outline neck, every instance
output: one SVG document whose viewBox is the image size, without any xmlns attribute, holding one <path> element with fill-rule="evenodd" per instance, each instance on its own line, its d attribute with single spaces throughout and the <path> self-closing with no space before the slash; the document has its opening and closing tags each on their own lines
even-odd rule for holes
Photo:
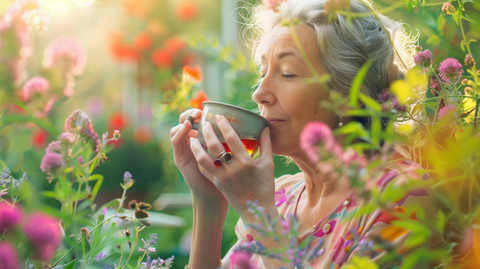
<svg viewBox="0 0 480 269">
<path fill-rule="evenodd" d="M 348 181 L 346 178 L 340 178 L 332 173 L 326 173 L 321 170 L 322 164 L 315 164 L 310 161 L 307 156 L 299 156 L 297 157 L 291 157 L 295 162 L 304 173 L 306 190 L 308 199 L 307 203 L 312 205 L 316 205 L 320 200 L 333 195 L 340 195 L 342 196 L 348 192 L 352 191 L 352 190 Z"/>
</svg>

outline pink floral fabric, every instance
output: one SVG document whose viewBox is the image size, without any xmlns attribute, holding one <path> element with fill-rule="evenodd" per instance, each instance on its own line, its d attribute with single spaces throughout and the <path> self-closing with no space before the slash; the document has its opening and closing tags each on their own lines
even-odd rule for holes
<svg viewBox="0 0 480 269">
<path fill-rule="evenodd" d="M 298 238 L 299 243 L 313 235 L 312 247 L 316 245 L 322 237 L 325 241 L 323 247 L 325 253 L 312 262 L 311 266 L 316 269 L 337 269 L 342 267 L 353 255 L 357 254 L 360 242 L 355 242 L 351 230 L 355 231 L 361 240 L 372 235 L 379 235 L 397 245 L 402 245 L 410 231 L 390 225 L 396 218 L 386 211 L 377 210 L 370 214 L 357 218 L 349 218 L 361 207 L 368 205 L 368 201 L 361 199 L 352 193 L 343 200 L 326 216 L 316 225 L 314 230 Z M 294 175 L 286 175 L 276 180 L 276 203 L 281 215 L 286 216 L 295 212 L 298 198 L 305 186 L 302 173 Z M 402 157 L 402 159 L 389 165 L 387 170 L 374 181 L 381 191 L 389 184 L 400 185 L 409 180 L 431 180 L 427 173 L 420 177 L 415 171 L 422 169 L 418 164 Z M 399 212 L 406 212 L 408 207 L 413 203 L 423 205 L 426 219 L 435 218 L 436 206 L 432 189 L 425 188 L 412 191 L 396 203 L 392 209 Z M 247 242 L 254 240 L 240 218 L 235 230 L 238 240 Z M 444 240 L 440 233 L 432 230 L 431 245 L 435 245 Z M 261 257 L 255 253 L 251 258 L 259 263 L 259 268 L 264 268 Z M 409 218 L 417 220 L 414 211 Z M 374 260 L 381 257 L 387 253 L 380 253 Z"/>
</svg>

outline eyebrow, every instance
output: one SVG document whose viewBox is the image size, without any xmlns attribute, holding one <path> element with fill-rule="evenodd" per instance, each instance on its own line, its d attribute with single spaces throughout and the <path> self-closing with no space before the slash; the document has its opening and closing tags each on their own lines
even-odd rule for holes
<svg viewBox="0 0 480 269">
<path fill-rule="evenodd" d="M 283 52 L 279 54 L 278 53 L 277 59 L 279 59 L 279 60 L 287 56 L 293 56 L 299 58 L 300 58 L 298 54 L 294 52 L 290 51 L 286 51 L 288 52 Z M 261 59 L 266 60 L 266 58 L 264 54 L 263 56 L 262 54 Z"/>
</svg>

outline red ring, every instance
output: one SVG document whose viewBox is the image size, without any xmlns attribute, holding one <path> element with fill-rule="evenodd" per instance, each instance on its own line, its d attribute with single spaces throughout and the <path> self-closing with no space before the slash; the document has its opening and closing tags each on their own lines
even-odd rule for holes
<svg viewBox="0 0 480 269">
<path fill-rule="evenodd" d="M 214 161 L 214 165 L 217 167 L 219 167 L 223 164 L 222 163 L 219 159 L 215 159 Z"/>
</svg>

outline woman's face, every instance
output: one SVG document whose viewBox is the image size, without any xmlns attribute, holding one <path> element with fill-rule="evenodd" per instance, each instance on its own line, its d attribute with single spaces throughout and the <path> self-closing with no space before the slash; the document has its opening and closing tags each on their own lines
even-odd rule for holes
<svg viewBox="0 0 480 269">
<path fill-rule="evenodd" d="M 332 128 L 339 123 L 338 114 L 321 106 L 321 101 L 329 99 L 329 93 L 318 83 L 308 84 L 306 80 L 313 77 L 301 55 L 291 34 L 291 28 L 278 25 L 263 38 L 264 49 L 261 53 L 261 72 L 262 78 L 258 88 L 253 94 L 253 99 L 259 106 L 262 116 L 271 122 L 271 139 L 274 154 L 295 157 L 306 156 L 299 146 L 299 137 L 305 125 L 311 121 L 322 121 Z M 296 25 L 294 29 L 305 52 L 310 62 L 320 76 L 325 73 L 323 64 L 320 63 L 313 31 L 305 25 Z"/>
</svg>

